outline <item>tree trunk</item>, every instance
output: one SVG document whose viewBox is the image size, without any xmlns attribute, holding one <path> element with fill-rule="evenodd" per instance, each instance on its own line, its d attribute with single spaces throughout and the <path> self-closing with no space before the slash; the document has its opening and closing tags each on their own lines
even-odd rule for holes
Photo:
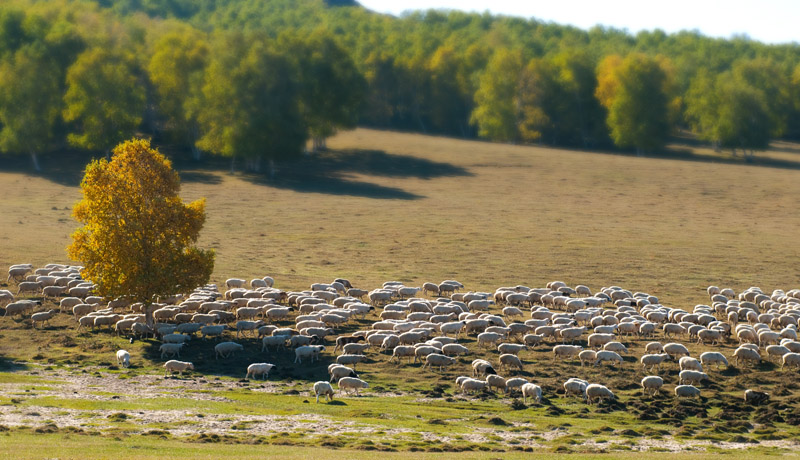
<svg viewBox="0 0 800 460">
<path fill-rule="evenodd" d="M 235 156 L 232 156 L 231 161 L 231 167 L 230 172 L 232 175 L 235 171 Z"/>
<path fill-rule="evenodd" d="M 143 308 L 145 315 L 146 323 L 149 328 L 155 332 L 155 321 L 153 315 L 154 310 L 153 306 L 150 302 L 146 302 Z"/>
<path fill-rule="evenodd" d="M 41 172 L 41 168 L 38 160 L 37 153 L 31 149 L 30 153 L 33 166 L 36 172 Z"/>
<path fill-rule="evenodd" d="M 269 161 L 269 176 L 272 181 L 275 177 L 277 171 L 276 170 L 274 159 L 270 158 Z"/>
</svg>

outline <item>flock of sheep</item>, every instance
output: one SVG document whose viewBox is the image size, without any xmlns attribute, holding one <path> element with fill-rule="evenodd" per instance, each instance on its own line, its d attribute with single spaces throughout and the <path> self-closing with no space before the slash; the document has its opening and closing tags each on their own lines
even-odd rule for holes
<svg viewBox="0 0 800 460">
<path fill-rule="evenodd" d="M 385 282 L 381 288 L 370 291 L 355 289 L 347 279 L 312 284 L 308 290 L 295 292 L 276 289 L 272 278 L 228 279 L 224 294 L 213 285 L 200 287 L 188 294 L 162 299 L 153 312 L 154 326 L 147 326 L 142 304 L 120 299 L 107 300 L 92 295 L 93 283 L 81 279 L 80 267 L 52 263 L 35 270 L 29 263 L 10 266 L 8 281 L 17 281 L 18 293 L 0 289 L 0 306 L 5 305 L 5 316 L 29 315 L 34 327 L 47 321 L 60 312 L 72 313 L 79 329 L 107 329 L 118 334 L 160 338 L 161 359 L 180 358 L 180 353 L 196 336 L 221 340 L 215 347 L 216 359 L 226 359 L 245 348 L 241 343 L 225 338 L 260 337 L 262 352 L 293 349 L 296 365 L 319 360 L 328 343 L 335 343 L 333 352 L 342 351 L 328 368 L 330 380 L 313 383 L 313 394 L 332 400 L 334 381 L 344 393 L 369 387 L 355 371 L 371 350 L 392 354 L 388 361 L 423 363 L 423 368 L 440 371 L 460 364 L 458 357 L 475 353 L 465 345 L 473 335 L 478 348 L 496 349 L 500 354 L 495 363 L 478 357 L 471 362 L 471 374 L 458 377 L 455 383 L 463 394 L 495 389 L 540 403 L 543 395 L 542 387 L 521 377 L 510 377 L 511 372 L 524 370 L 521 352 L 537 347 L 551 347 L 553 359 L 594 366 L 603 365 L 622 366 L 634 338 L 649 339 L 639 360 L 646 375 L 641 381 L 643 392 L 655 397 L 666 383 L 658 373 L 666 362 L 675 362 L 681 371 L 673 391 L 677 397 L 700 397 L 699 383 L 710 378 L 707 371 L 730 365 L 727 356 L 713 348 L 729 342 L 740 344 L 730 357 L 738 365 L 756 365 L 763 359 L 779 361 L 782 369 L 800 368 L 800 342 L 796 339 L 800 318 L 800 290 L 763 292 L 754 286 L 736 295 L 731 289 L 708 287 L 709 303 L 686 309 L 663 306 L 655 296 L 611 285 L 593 293 L 586 285 L 571 287 L 556 280 L 539 289 L 521 286 L 502 287 L 492 292 L 463 292 L 465 286 L 454 280 L 409 287 L 400 282 Z M 601 384 L 571 377 L 563 383 L 564 396 L 578 395 L 590 403 L 616 399 L 612 390 Z M 336 333 L 356 318 L 364 319 L 369 315 L 379 316 L 369 327 L 351 334 Z M 255 363 L 248 365 L 246 378 L 268 377 L 275 364 Z M 194 370 L 194 363 L 171 359 L 164 364 L 165 374 Z M 59 308 L 35 312 L 42 301 L 15 298 L 23 293 L 59 302 Z M 759 404 L 769 397 L 766 393 L 748 388 L 744 400 Z M 711 348 L 695 358 L 679 339 Z M 130 352 L 118 350 L 117 362 L 126 368 L 130 363 Z M 294 321 L 294 327 L 282 327 L 275 323 Z M 659 333 L 668 343 L 653 340 Z"/>
</svg>

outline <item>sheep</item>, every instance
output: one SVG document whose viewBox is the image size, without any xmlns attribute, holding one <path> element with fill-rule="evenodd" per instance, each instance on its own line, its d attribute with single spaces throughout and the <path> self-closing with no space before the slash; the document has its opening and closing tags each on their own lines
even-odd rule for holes
<svg viewBox="0 0 800 460">
<path fill-rule="evenodd" d="M 494 374 L 486 375 L 486 384 L 487 388 L 491 391 L 493 387 L 504 392 L 506 391 L 506 379 L 498 375 Z"/>
<path fill-rule="evenodd" d="M 680 398 L 687 397 L 700 397 L 700 390 L 692 385 L 677 385 L 674 390 L 676 396 Z"/>
<path fill-rule="evenodd" d="M 709 366 L 712 364 L 714 364 L 718 370 L 720 364 L 724 364 L 727 368 L 729 365 L 728 361 L 725 356 L 718 352 L 704 352 L 699 357 L 702 364 L 711 367 Z"/>
<path fill-rule="evenodd" d="M 615 366 L 618 364 L 622 364 L 623 360 L 621 356 L 616 352 L 603 350 L 596 353 L 596 359 L 594 365 L 596 365 L 602 362 L 608 361 L 612 362 Z"/>
<path fill-rule="evenodd" d="M 245 379 L 249 379 L 252 374 L 254 379 L 259 375 L 263 375 L 265 380 L 268 379 L 269 373 L 275 366 L 274 364 L 266 363 L 252 363 L 247 368 L 247 373 Z"/>
<path fill-rule="evenodd" d="M 568 342 L 572 343 L 581 336 L 586 329 L 585 327 L 571 327 L 571 328 L 560 329 L 560 335 L 563 343 Z M 613 334 L 611 338 L 613 341 Z M 591 335 L 597 335 L 596 333 Z"/>
<path fill-rule="evenodd" d="M 318 403 L 321 395 L 327 397 L 327 401 L 329 402 L 333 400 L 334 391 L 333 388 L 329 382 L 321 381 L 316 381 L 313 386 L 313 390 L 316 397 L 316 403 Z"/>
<path fill-rule="evenodd" d="M 628 353 L 627 347 L 619 342 L 613 341 L 607 343 L 603 346 L 603 350 L 607 351 L 611 351 L 624 354 Z"/>
<path fill-rule="evenodd" d="M 449 365 L 455 364 L 456 360 L 443 354 L 431 353 L 425 357 L 425 363 L 422 368 L 429 367 L 438 366 L 440 371 L 444 370 Z"/>
<path fill-rule="evenodd" d="M 27 312 L 32 310 L 38 303 L 33 301 L 27 300 L 21 300 L 14 302 L 7 305 L 5 310 L 4 317 L 12 317 L 18 315 L 23 315 Z"/>
<path fill-rule="evenodd" d="M 176 343 L 178 344 L 170 343 L 164 343 L 158 348 L 161 353 L 161 359 L 163 359 L 168 355 L 180 357 L 180 351 L 184 345 L 183 343 Z"/>
<path fill-rule="evenodd" d="M 421 363 L 423 358 L 430 354 L 434 353 L 438 353 L 442 350 L 434 346 L 428 345 L 424 345 L 422 346 L 416 346 L 414 353 L 414 362 L 420 361 Z"/>
<path fill-rule="evenodd" d="M 682 370 L 679 374 L 679 382 L 682 386 L 685 383 L 692 384 L 701 382 L 703 380 L 707 380 L 708 378 L 707 374 L 699 371 L 691 370 Z"/>
<path fill-rule="evenodd" d="M 221 336 L 226 329 L 227 329 L 227 325 L 206 325 L 202 326 L 200 330 L 201 336 L 205 341 L 208 337 Z"/>
<path fill-rule="evenodd" d="M 750 389 L 746 389 L 744 393 L 744 402 L 752 404 L 759 405 L 769 400 L 769 394 L 767 393 L 754 390 Z"/>
<path fill-rule="evenodd" d="M 786 354 L 791 352 L 787 347 L 780 345 L 768 345 L 765 350 L 767 354 L 769 360 L 771 361 L 773 356 L 781 357 Z"/>
<path fill-rule="evenodd" d="M 242 288 L 246 285 L 246 280 L 242 279 L 234 278 L 229 278 L 231 279 L 227 279 L 225 284 L 228 289 L 235 288 Z"/>
<path fill-rule="evenodd" d="M 175 372 L 179 372 L 183 376 L 183 372 L 187 370 L 194 370 L 194 365 L 190 362 L 186 362 L 175 360 L 169 360 L 164 364 L 165 372 L 165 378 L 168 373 L 171 374 Z"/>
<path fill-rule="evenodd" d="M 800 368 L 800 353 L 789 352 L 782 355 L 782 364 L 781 369 L 788 366 L 791 367 L 796 367 Z"/>
<path fill-rule="evenodd" d="M 117 363 L 127 369 L 130 365 L 130 354 L 128 351 L 124 350 L 118 350 L 116 354 Z"/>
<path fill-rule="evenodd" d="M 522 341 L 527 347 L 534 347 L 537 345 L 541 344 L 544 338 L 542 335 L 534 334 L 525 334 Z"/>
<path fill-rule="evenodd" d="M 8 270 L 8 275 L 7 282 L 13 279 L 17 280 L 23 278 L 25 275 L 33 270 L 33 266 L 29 264 L 20 264 L 16 265 L 12 265 Z"/>
<path fill-rule="evenodd" d="M 37 281 L 25 281 L 18 284 L 18 291 L 17 296 L 24 292 L 28 292 L 37 293 L 43 289 L 42 283 Z"/>
<path fill-rule="evenodd" d="M 351 355 L 345 354 L 343 355 L 339 355 L 336 359 L 336 363 L 342 365 L 352 365 L 354 369 L 358 363 L 367 359 L 366 355 Z"/>
<path fill-rule="evenodd" d="M 415 355 L 416 348 L 412 346 L 401 345 L 397 346 L 393 349 L 392 357 L 390 358 L 390 362 L 397 358 L 399 363 L 403 357 L 409 357 L 409 364 Z"/>
<path fill-rule="evenodd" d="M 640 361 L 642 364 L 644 370 L 652 372 L 654 368 L 660 369 L 661 364 L 670 356 L 665 353 L 662 354 L 646 354 L 641 357 Z"/>
<path fill-rule="evenodd" d="M 520 372 L 523 370 L 523 366 L 522 362 L 518 356 L 508 353 L 499 355 L 499 360 L 500 368 L 507 368 L 514 367 L 518 368 Z"/>
<path fill-rule="evenodd" d="M 690 354 L 688 350 L 684 345 L 677 343 L 667 343 L 663 348 L 664 352 L 669 355 L 672 359 L 676 359 L 682 356 L 689 356 Z"/>
<path fill-rule="evenodd" d="M 484 376 L 490 374 L 496 374 L 496 372 L 492 366 L 488 361 L 481 359 L 477 359 L 472 361 L 473 372 L 473 376 L 477 376 L 479 375 Z"/>
<path fill-rule="evenodd" d="M 757 351 L 745 346 L 740 346 L 734 351 L 733 356 L 736 362 L 737 367 L 740 363 L 740 361 L 751 361 L 755 364 L 760 363 L 761 359 L 760 355 Z"/>
<path fill-rule="evenodd" d="M 59 310 L 52 309 L 52 310 L 45 311 L 32 314 L 30 318 L 32 322 L 34 329 L 37 322 L 42 322 L 42 329 L 44 326 Z"/>
<path fill-rule="evenodd" d="M 512 354 L 517 355 L 523 350 L 527 350 L 527 346 L 523 344 L 502 343 L 497 346 L 497 350 L 502 354 L 508 353 Z"/>
<path fill-rule="evenodd" d="M 450 343 L 452 344 L 447 344 L 443 345 L 442 350 L 442 354 L 449 356 L 456 356 L 465 355 L 469 353 L 468 348 L 462 345 L 454 343 Z"/>
<path fill-rule="evenodd" d="M 343 346 L 349 343 L 355 343 L 362 342 L 366 339 L 362 336 L 339 336 L 336 340 L 336 345 L 333 351 L 335 352 L 339 349 L 345 347 Z"/>
<path fill-rule="evenodd" d="M 338 382 L 338 387 L 342 392 L 346 393 L 350 390 L 354 390 L 356 395 L 359 396 L 359 389 L 365 388 L 369 388 L 368 383 L 358 378 L 352 377 L 342 377 Z"/>
<path fill-rule="evenodd" d="M 214 349 L 215 351 L 215 359 L 219 359 L 220 356 L 225 359 L 233 355 L 237 351 L 241 351 L 244 347 L 240 344 L 233 342 L 222 342 L 216 345 Z"/>
<path fill-rule="evenodd" d="M 589 335 L 587 341 L 587 346 L 590 348 L 598 349 L 603 347 L 606 344 L 613 341 L 615 338 L 613 334 L 606 334 L 594 333 Z"/>
<path fill-rule="evenodd" d="M 189 334 L 193 334 L 199 331 L 202 327 L 202 325 L 198 323 L 194 323 L 188 322 L 190 323 L 186 323 L 180 324 L 176 327 L 175 332 L 180 333 Z"/>
<path fill-rule="evenodd" d="M 461 393 L 471 393 L 479 391 L 483 391 L 487 385 L 485 381 L 472 378 L 466 378 L 460 383 Z"/>
<path fill-rule="evenodd" d="M 680 370 L 695 370 L 703 373 L 703 367 L 700 361 L 696 359 L 686 356 L 684 356 L 679 359 L 679 366 Z"/>
<path fill-rule="evenodd" d="M 650 354 L 658 354 L 663 353 L 663 345 L 659 342 L 650 342 L 646 344 L 645 349 L 645 353 Z"/>
<path fill-rule="evenodd" d="M 553 360 L 555 361 L 556 358 L 571 358 L 576 356 L 584 349 L 580 346 L 574 345 L 556 345 L 553 349 Z"/>
<path fill-rule="evenodd" d="M 303 345 L 295 349 L 295 357 L 294 364 L 301 363 L 303 358 L 310 358 L 310 361 L 319 360 L 320 355 L 326 348 L 322 345 Z"/>
<path fill-rule="evenodd" d="M 523 403 L 527 403 L 527 398 L 529 397 L 533 398 L 534 402 L 538 404 L 541 403 L 542 397 L 542 388 L 538 385 L 531 383 L 526 383 L 521 386 L 521 391 L 523 398 Z"/>
<path fill-rule="evenodd" d="M 162 341 L 165 343 L 184 343 L 190 341 L 191 336 L 182 334 L 178 334 L 170 333 L 172 334 L 167 334 L 162 337 Z"/>
<path fill-rule="evenodd" d="M 337 381 L 344 377 L 353 377 L 358 378 L 358 376 L 354 370 L 346 366 L 334 363 L 330 365 L 328 369 L 330 377 L 330 382 Z"/>
<path fill-rule="evenodd" d="M 592 404 L 595 400 L 602 401 L 606 399 L 615 400 L 615 395 L 608 388 L 602 385 L 598 384 L 590 384 L 586 386 L 585 391 L 588 403 Z"/>
<path fill-rule="evenodd" d="M 660 389 L 663 385 L 663 379 L 659 376 L 646 376 L 641 380 L 641 384 L 643 391 L 653 396 L 658 393 Z"/>
<path fill-rule="evenodd" d="M 581 368 L 587 363 L 594 363 L 596 360 L 596 352 L 593 350 L 583 350 L 577 355 L 581 363 Z"/>
<path fill-rule="evenodd" d="M 569 378 L 563 385 L 565 392 L 564 397 L 574 394 L 584 396 L 586 388 L 589 384 L 584 380 L 573 378 Z"/>
</svg>

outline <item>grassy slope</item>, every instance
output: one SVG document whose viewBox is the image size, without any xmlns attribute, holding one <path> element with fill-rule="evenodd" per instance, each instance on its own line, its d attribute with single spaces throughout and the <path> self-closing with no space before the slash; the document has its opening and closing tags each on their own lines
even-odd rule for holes
<svg viewBox="0 0 800 460">
<path fill-rule="evenodd" d="M 265 187 L 261 178 L 181 165 L 185 199 L 207 196 L 208 221 L 200 245 L 218 249 L 216 282 L 232 276 L 274 275 L 280 288 L 296 289 L 337 276 L 349 277 L 357 286 L 372 287 L 390 278 L 413 284 L 455 277 L 474 290 L 520 283 L 539 286 L 555 278 L 592 287 L 615 284 L 658 295 L 666 305 L 687 308 L 706 301 L 703 290 L 710 282 L 738 289 L 757 284 L 764 289 L 796 287 L 798 246 L 793 243 L 798 217 L 791 210 L 800 187 L 791 150 L 770 153 L 774 161 L 759 166 L 722 162 L 643 158 L 472 142 L 363 130 L 341 135 L 329 142 L 335 153 L 320 156 L 321 169 L 303 163 L 281 168 L 277 180 Z M 736 413 L 718 424 L 692 416 L 697 405 L 682 406 L 672 401 L 641 405 L 635 383 L 643 376 L 632 361 L 613 374 L 601 369 L 581 369 L 573 363 L 552 363 L 545 349 L 524 354 L 526 376 L 542 384 L 553 401 L 541 407 L 509 412 L 507 400 L 491 397 L 484 401 L 440 400 L 420 406 L 419 397 L 451 396 L 453 378 L 468 371 L 468 359 L 444 374 L 383 364 L 387 356 L 375 356 L 362 372 L 375 389 L 410 393 L 391 402 L 372 397 L 347 402 L 347 411 L 335 406 L 297 405 L 302 396 L 279 396 L 262 399 L 245 389 L 220 393 L 237 404 L 197 404 L 214 414 L 254 406 L 255 413 L 312 413 L 356 419 L 374 426 L 395 425 L 437 433 L 460 431 L 453 425 L 428 424 L 434 417 L 472 420 L 491 429 L 481 417 L 496 413 L 514 424 L 536 419 L 537 430 L 549 430 L 569 422 L 578 443 L 590 429 L 602 434 L 607 426 L 636 428 L 643 434 L 663 430 L 700 439 L 730 440 L 743 420 L 753 421 L 759 414 Z M 79 198 L 74 180 L 51 176 L 47 179 L 0 171 L 4 192 L 0 205 L 0 267 L 13 263 L 61 261 L 73 224 L 67 209 Z M 27 361 L 52 361 L 56 367 L 74 362 L 107 368 L 117 347 L 129 348 L 141 366 L 133 373 L 159 373 L 158 344 L 125 342 L 102 333 L 75 335 L 71 321 L 62 316 L 42 335 L 30 334 L 29 323 L 0 319 L 0 356 Z M 736 406 L 741 390 L 754 385 L 778 391 L 776 400 L 784 406 L 798 395 L 792 376 L 764 363 L 758 373 L 735 369 L 717 376 L 708 391 L 712 416 Z M 210 344 L 193 345 L 185 356 L 205 375 L 238 376 L 246 363 L 267 359 L 280 365 L 275 378 L 289 385 L 324 378 L 326 362 L 295 371 L 289 354 L 262 355 L 255 340 L 234 363 L 214 363 Z M 576 401 L 562 401 L 553 394 L 567 375 L 605 382 L 623 397 L 624 409 L 589 408 Z M 50 398 L 21 402 L 22 407 L 45 403 L 62 408 L 128 410 L 125 404 Z M 790 427 L 780 423 L 750 437 L 771 440 Z M 417 446 L 414 441 L 394 440 L 387 446 L 402 449 Z M 645 340 L 628 343 L 638 356 Z M 358 436 L 343 446 L 364 448 Z M 672 422 L 646 419 L 650 411 Z M 677 380 L 675 368 L 668 370 L 669 381 Z M 444 393 L 429 393 L 438 384 Z M 387 421 L 383 413 L 397 414 Z M 475 351 L 473 338 L 466 342 Z M 10 394 L 1 403 L 10 404 Z"/>
</svg>

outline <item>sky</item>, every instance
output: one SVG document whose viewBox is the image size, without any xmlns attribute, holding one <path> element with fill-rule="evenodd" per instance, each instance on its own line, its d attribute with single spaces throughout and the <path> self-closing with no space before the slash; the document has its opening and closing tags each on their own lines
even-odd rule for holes
<svg viewBox="0 0 800 460">
<path fill-rule="evenodd" d="M 627 30 L 634 34 L 641 30 L 652 30 L 658 28 L 670 33 L 682 30 L 699 30 L 702 34 L 713 37 L 729 38 L 733 35 L 746 35 L 752 39 L 767 43 L 779 43 L 800 42 L 800 0 L 693 0 L 671 0 L 667 1 L 637 0 L 402 0 L 358 0 L 360 4 L 374 11 L 398 15 L 406 10 L 431 9 L 452 9 L 518 16 L 563 24 L 568 24 L 584 29 L 588 29 L 598 24 Z"/>
</svg>

